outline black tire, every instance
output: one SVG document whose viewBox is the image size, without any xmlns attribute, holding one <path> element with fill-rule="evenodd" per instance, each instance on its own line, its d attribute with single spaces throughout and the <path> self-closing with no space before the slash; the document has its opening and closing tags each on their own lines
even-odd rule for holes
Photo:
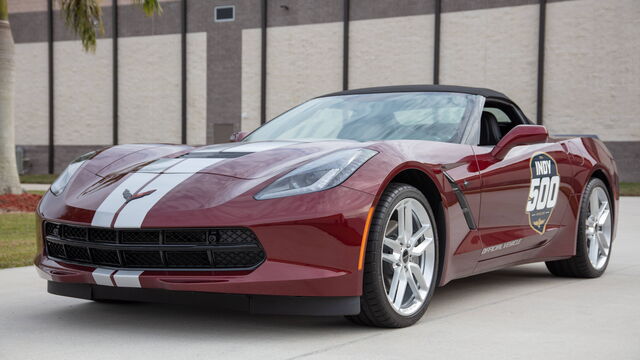
<svg viewBox="0 0 640 360">
<path fill-rule="evenodd" d="M 600 270 L 593 267 L 588 257 L 588 240 L 585 232 L 586 228 L 586 221 L 588 217 L 589 197 L 596 187 L 602 188 L 606 194 L 610 205 L 611 203 L 611 197 L 607 188 L 603 181 L 597 178 L 592 178 L 585 188 L 583 193 L 578 222 L 577 240 L 576 249 L 576 255 L 566 260 L 548 261 L 546 265 L 548 269 L 553 275 L 561 277 L 590 278 L 596 278 L 601 276 L 605 271 L 608 265 L 611 255 L 610 251 L 605 264 Z"/>
<path fill-rule="evenodd" d="M 370 227 L 365 256 L 363 279 L 363 293 L 361 297 L 361 311 L 359 315 L 347 316 L 349 320 L 359 325 L 392 328 L 400 328 L 412 325 L 422 317 L 427 309 L 434 292 L 437 282 L 439 265 L 438 261 L 439 251 L 437 232 L 437 226 L 434 214 L 428 200 L 419 190 L 412 186 L 400 183 L 391 183 L 383 194 L 373 216 Z M 421 309 L 409 316 L 405 316 L 396 312 L 388 301 L 382 278 L 382 242 L 387 221 L 396 205 L 405 198 L 413 198 L 419 201 L 427 210 L 433 229 L 435 249 L 435 271 L 430 284 L 429 291 Z"/>
</svg>

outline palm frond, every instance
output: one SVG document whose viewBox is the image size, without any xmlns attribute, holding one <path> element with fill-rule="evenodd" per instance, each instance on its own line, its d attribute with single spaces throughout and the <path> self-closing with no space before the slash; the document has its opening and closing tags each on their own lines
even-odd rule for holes
<svg viewBox="0 0 640 360">
<path fill-rule="evenodd" d="M 100 0 L 59 0 L 66 23 L 80 38 L 84 49 L 89 52 L 95 52 L 96 46 L 97 33 L 104 34 L 104 26 L 102 18 L 102 10 L 100 6 Z M 162 15 L 162 8 L 157 0 L 133 0 L 134 4 L 141 5 L 147 16 L 152 16 L 155 14 Z M 0 0 L 0 4 L 6 0 Z"/>
<path fill-rule="evenodd" d="M 8 20 L 8 1 L 6 0 L 0 0 L 0 20 Z"/>
<path fill-rule="evenodd" d="M 84 50 L 95 53 L 97 33 L 104 34 L 104 25 L 102 19 L 102 11 L 99 0 L 60 0 L 61 7 L 64 14 L 66 24 L 80 37 Z"/>
<path fill-rule="evenodd" d="M 134 4 L 141 5 L 144 11 L 147 16 L 151 16 L 155 14 L 161 15 L 163 11 L 161 6 L 160 5 L 158 0 L 133 0 Z"/>
</svg>

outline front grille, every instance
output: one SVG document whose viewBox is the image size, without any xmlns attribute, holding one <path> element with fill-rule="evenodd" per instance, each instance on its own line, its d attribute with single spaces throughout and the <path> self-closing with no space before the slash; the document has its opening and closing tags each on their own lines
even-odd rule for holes
<svg viewBox="0 0 640 360">
<path fill-rule="evenodd" d="M 246 244 L 253 243 L 257 242 L 257 238 L 253 232 L 247 232 L 242 229 L 230 229 L 225 231 L 220 234 L 219 242 L 226 244 Z"/>
<path fill-rule="evenodd" d="M 193 267 L 210 266 L 210 260 L 207 251 L 183 251 L 181 252 L 166 252 L 166 261 L 169 266 L 180 267 Z"/>
<path fill-rule="evenodd" d="M 49 255 L 53 257 L 64 258 L 66 257 L 64 249 L 64 245 L 58 243 L 54 243 L 49 241 L 47 241 L 47 251 Z"/>
<path fill-rule="evenodd" d="M 165 268 L 178 269 L 182 268 L 195 269 L 250 269 L 256 267 L 265 260 L 265 253 L 258 239 L 250 229 L 244 228 L 186 229 L 147 229 L 143 230 L 95 228 L 46 222 L 44 227 L 47 253 L 50 257 L 82 264 L 126 268 L 149 268 L 158 269 Z"/>
<path fill-rule="evenodd" d="M 161 252 L 155 251 L 125 251 L 124 253 L 125 263 L 130 266 L 137 267 L 162 267 L 163 265 L 161 256 Z"/>
<path fill-rule="evenodd" d="M 60 236 L 61 228 L 62 227 L 58 224 L 47 222 L 45 226 L 45 232 L 47 235 L 56 236 L 56 237 Z"/>
<path fill-rule="evenodd" d="M 107 229 L 96 228 L 92 228 L 91 230 L 90 228 L 90 239 L 92 239 L 92 241 L 98 242 L 115 243 L 116 241 L 116 234 L 115 230 Z"/>
<path fill-rule="evenodd" d="M 121 236 L 120 243 L 138 244 L 155 244 L 159 243 L 160 239 L 160 231 L 122 231 Z"/>
<path fill-rule="evenodd" d="M 191 231 L 165 231 L 165 244 L 206 244 L 208 239 L 208 232 L 205 230 L 195 230 Z"/>
<path fill-rule="evenodd" d="M 97 265 L 117 266 L 121 264 L 118 257 L 118 251 L 116 250 L 94 249 L 90 249 L 91 257 L 93 263 Z"/>
<path fill-rule="evenodd" d="M 65 245 L 66 255 L 69 259 L 77 261 L 88 261 L 90 260 L 89 256 L 88 249 L 84 247 L 75 246 L 71 245 Z"/>
<path fill-rule="evenodd" d="M 260 250 L 253 251 L 231 251 L 217 252 L 215 255 L 215 266 L 219 268 L 235 267 L 239 267 L 245 263 L 252 263 L 257 261 L 261 261 L 260 259 L 264 258 L 264 252 Z"/>
<path fill-rule="evenodd" d="M 64 234 L 63 236 L 68 239 L 75 240 L 83 240 L 83 241 L 87 239 L 87 232 L 88 234 L 87 228 L 78 227 L 74 226 L 64 226 L 63 228 Z"/>
</svg>

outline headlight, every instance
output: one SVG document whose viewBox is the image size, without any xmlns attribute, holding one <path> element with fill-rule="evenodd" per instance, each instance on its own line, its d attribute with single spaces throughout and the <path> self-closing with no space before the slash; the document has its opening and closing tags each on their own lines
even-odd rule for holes
<svg viewBox="0 0 640 360">
<path fill-rule="evenodd" d="M 54 181 L 50 188 L 51 193 L 57 196 L 62 193 L 69 182 L 71 178 L 84 163 L 86 161 L 92 158 L 96 155 L 97 151 L 93 151 L 79 157 L 72 161 L 59 177 Z"/>
<path fill-rule="evenodd" d="M 261 200 L 277 198 L 314 192 L 325 190 L 339 185 L 352 175 L 356 170 L 372 157 L 378 152 L 367 149 L 350 149 L 335 152 L 306 164 L 290 172 L 277 180 L 255 195 L 255 200 Z"/>
</svg>

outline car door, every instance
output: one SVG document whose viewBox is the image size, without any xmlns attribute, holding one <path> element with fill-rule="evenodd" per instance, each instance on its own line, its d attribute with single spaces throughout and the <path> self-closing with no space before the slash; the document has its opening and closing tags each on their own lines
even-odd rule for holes
<svg viewBox="0 0 640 360">
<path fill-rule="evenodd" d="M 483 113 L 483 123 L 489 117 L 486 113 L 491 114 L 497 123 L 498 128 L 493 139 L 485 139 L 481 134 L 481 142 L 473 148 L 477 158 L 482 187 L 481 193 L 479 221 L 478 227 L 483 245 L 476 271 L 483 271 L 522 259 L 524 251 L 541 247 L 553 239 L 562 227 L 564 217 L 567 212 L 572 192 L 569 183 L 573 174 L 569 156 L 562 143 L 550 142 L 517 146 L 508 151 L 503 158 L 497 158 L 491 153 L 498 141 L 516 126 L 528 123 L 517 107 L 505 102 L 494 102 L 486 101 Z M 482 263 L 487 260 L 497 258 L 502 260 Z M 480 128 L 485 129 L 485 123 Z"/>
</svg>

